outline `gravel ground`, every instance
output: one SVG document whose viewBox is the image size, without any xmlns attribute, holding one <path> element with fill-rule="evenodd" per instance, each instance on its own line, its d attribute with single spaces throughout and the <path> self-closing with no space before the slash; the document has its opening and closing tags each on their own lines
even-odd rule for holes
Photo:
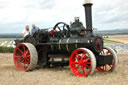
<svg viewBox="0 0 128 85">
<path fill-rule="evenodd" d="M 119 63 L 117 69 L 113 72 L 104 73 L 96 71 L 91 75 L 87 77 L 82 78 L 76 77 L 71 72 L 69 67 L 61 68 L 48 68 L 44 69 L 40 68 L 34 70 L 30 72 L 21 72 L 17 71 L 14 65 L 13 64 L 13 54 L 5 53 L 6 54 L 0 53 L 0 85 L 127 85 L 128 81 L 128 53 L 126 53 L 124 52 L 123 54 L 119 53 L 118 55 L 119 59 Z"/>
</svg>

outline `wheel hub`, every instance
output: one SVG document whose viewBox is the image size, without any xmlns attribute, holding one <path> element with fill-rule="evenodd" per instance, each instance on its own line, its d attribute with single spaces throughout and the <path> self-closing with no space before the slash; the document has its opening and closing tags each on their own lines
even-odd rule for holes
<svg viewBox="0 0 128 85">
<path fill-rule="evenodd" d="M 79 61 L 79 65 L 84 65 L 85 62 L 83 61 Z"/>
<path fill-rule="evenodd" d="M 100 38 L 98 38 L 95 40 L 94 47 L 96 53 L 100 53 L 102 51 L 103 47 L 103 40 Z"/>
</svg>

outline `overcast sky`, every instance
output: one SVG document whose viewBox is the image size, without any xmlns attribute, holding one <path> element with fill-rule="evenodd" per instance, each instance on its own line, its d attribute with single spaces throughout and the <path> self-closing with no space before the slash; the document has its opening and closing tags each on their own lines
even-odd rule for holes
<svg viewBox="0 0 128 85">
<path fill-rule="evenodd" d="M 25 25 L 30 25 L 35 24 L 40 28 L 42 29 L 43 28 L 53 27 L 56 23 L 61 21 L 69 24 L 70 21 L 73 21 L 73 19 L 75 16 L 79 16 L 81 21 L 85 24 L 85 18 L 84 9 L 82 5 L 83 4 L 83 0 L 0 0 L 0 33 L 22 33 L 22 32 L 25 27 Z M 93 27 L 98 28 L 98 30 L 117 29 L 124 28 L 128 28 L 128 0 L 93 0 L 93 10 L 92 8 L 93 14 Z"/>
</svg>

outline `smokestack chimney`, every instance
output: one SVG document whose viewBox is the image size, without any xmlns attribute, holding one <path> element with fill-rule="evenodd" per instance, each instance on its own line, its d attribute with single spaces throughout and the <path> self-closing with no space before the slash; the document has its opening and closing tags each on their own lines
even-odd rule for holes
<svg viewBox="0 0 128 85">
<path fill-rule="evenodd" d="M 85 9 L 85 16 L 86 24 L 87 34 L 92 34 L 93 33 L 92 26 L 92 5 L 93 5 L 91 1 L 92 0 L 84 0 L 84 4 L 83 5 Z"/>
</svg>

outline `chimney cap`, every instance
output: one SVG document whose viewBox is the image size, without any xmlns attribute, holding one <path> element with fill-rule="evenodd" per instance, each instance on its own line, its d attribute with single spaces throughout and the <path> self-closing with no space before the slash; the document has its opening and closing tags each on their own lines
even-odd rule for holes
<svg viewBox="0 0 128 85">
<path fill-rule="evenodd" d="M 90 4 L 91 3 L 92 5 L 92 0 L 84 0 L 84 4 Z"/>
</svg>

